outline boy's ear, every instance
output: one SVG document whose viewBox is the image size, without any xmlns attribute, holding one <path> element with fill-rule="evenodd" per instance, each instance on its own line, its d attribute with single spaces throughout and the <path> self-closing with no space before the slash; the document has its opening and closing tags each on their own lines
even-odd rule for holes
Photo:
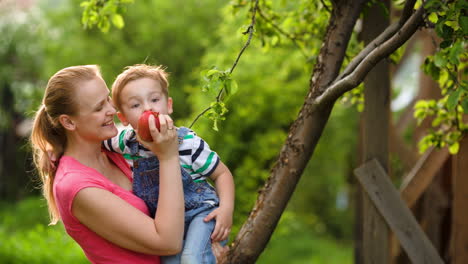
<svg viewBox="0 0 468 264">
<path fill-rule="evenodd" d="M 72 131 L 76 129 L 76 126 L 72 119 L 67 115 L 63 114 L 61 115 L 60 115 L 58 119 L 60 123 L 66 130 L 70 130 Z"/>
<path fill-rule="evenodd" d="M 172 114 L 173 112 L 173 101 L 171 97 L 169 97 L 167 101 L 167 104 L 168 114 Z"/>
<path fill-rule="evenodd" d="M 119 119 L 125 127 L 126 126 L 129 124 L 129 123 L 125 117 L 123 113 L 119 112 L 117 112 L 117 115 Z"/>
</svg>

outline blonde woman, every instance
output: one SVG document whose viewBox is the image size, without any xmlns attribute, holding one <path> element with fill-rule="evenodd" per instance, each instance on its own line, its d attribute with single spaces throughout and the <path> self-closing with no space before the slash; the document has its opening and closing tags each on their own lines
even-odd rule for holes
<svg viewBox="0 0 468 264">
<path fill-rule="evenodd" d="M 158 210 L 154 219 L 149 216 L 148 209 L 143 201 L 132 193 L 132 172 L 122 156 L 108 151 L 101 147 L 101 142 L 115 136 L 118 132 L 113 122 L 116 111 L 111 102 L 108 89 L 97 66 L 93 65 L 66 67 L 50 77 L 41 105 L 37 111 L 31 136 L 31 142 L 34 153 L 34 161 L 43 183 L 43 193 L 47 201 L 52 224 L 62 221 L 68 234 L 80 245 L 88 259 L 93 263 L 159 263 L 159 255 L 173 255 L 181 251 L 184 228 L 184 201 L 179 162 L 177 137 L 172 120 L 168 115 L 160 115 L 161 130 L 155 129 L 154 120 L 150 117 L 149 124 L 153 142 L 141 142 L 160 159 L 160 188 Z"/>
</svg>

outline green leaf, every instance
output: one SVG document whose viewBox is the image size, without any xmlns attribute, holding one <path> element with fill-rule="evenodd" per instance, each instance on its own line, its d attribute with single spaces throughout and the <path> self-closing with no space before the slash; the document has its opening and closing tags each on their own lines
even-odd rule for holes
<svg viewBox="0 0 468 264">
<path fill-rule="evenodd" d="M 436 13 L 431 13 L 428 18 L 430 22 L 435 23 L 433 24 L 437 23 L 438 19 L 438 17 Z"/>
<path fill-rule="evenodd" d="M 444 40 L 446 41 L 442 41 L 439 46 L 440 46 L 441 49 L 444 49 L 450 47 L 451 43 L 452 45 L 452 40 Z"/>
<path fill-rule="evenodd" d="M 427 108 L 428 104 L 429 103 L 425 100 L 420 100 L 418 101 L 417 101 L 414 107 L 415 109 L 422 108 Z"/>
<path fill-rule="evenodd" d="M 444 24 L 453 29 L 453 31 L 454 31 L 458 30 L 459 26 L 457 22 L 453 21 L 446 21 Z"/>
<path fill-rule="evenodd" d="M 114 25 L 115 26 L 120 29 L 124 27 L 124 21 L 123 17 L 119 14 L 113 14 L 112 17 L 112 22 Z"/>
<path fill-rule="evenodd" d="M 436 28 L 435 28 L 437 33 L 441 38 L 446 39 L 451 39 L 454 31 L 450 26 L 446 25 L 445 25 L 444 21 L 440 21 L 440 23 L 437 23 Z"/>
<path fill-rule="evenodd" d="M 458 22 L 460 27 L 462 28 L 463 34 L 467 35 L 468 33 L 468 16 L 466 16 L 460 15 L 459 18 Z"/>
<path fill-rule="evenodd" d="M 456 65 L 460 63 L 460 59 L 461 55 L 464 51 L 462 41 L 458 41 L 456 42 L 455 42 L 449 52 L 449 59 L 451 63 Z"/>
<path fill-rule="evenodd" d="M 432 60 L 429 56 L 425 61 L 423 65 L 423 69 L 425 73 L 431 76 L 434 80 L 438 80 L 440 76 L 440 70 L 434 63 L 433 58 Z"/>
<path fill-rule="evenodd" d="M 418 142 L 418 148 L 420 153 L 424 153 L 429 147 L 433 145 L 432 138 L 433 140 L 434 136 L 433 134 L 429 134 L 425 136 Z"/>
<path fill-rule="evenodd" d="M 84 1 L 80 3 L 80 7 L 86 8 L 87 7 L 91 4 L 90 3 L 89 1 Z"/>
<path fill-rule="evenodd" d="M 233 79 L 231 79 L 231 93 L 232 95 L 236 94 L 238 90 L 238 86 L 237 82 Z"/>
<path fill-rule="evenodd" d="M 437 52 L 434 56 L 434 62 L 435 66 L 440 67 L 438 68 L 444 67 L 447 63 L 447 61 L 443 54 L 441 52 Z"/>
<path fill-rule="evenodd" d="M 454 155 L 455 154 L 457 154 L 459 150 L 459 142 L 457 142 L 453 143 L 453 144 L 449 146 L 449 152 Z"/>
<path fill-rule="evenodd" d="M 212 70 L 208 70 L 206 73 L 206 76 L 211 76 L 215 74 L 221 72 L 219 70 L 215 69 L 210 69 Z"/>
<path fill-rule="evenodd" d="M 461 105 L 465 114 L 468 114 L 468 97 L 466 97 L 462 100 Z"/>
<path fill-rule="evenodd" d="M 457 104 L 458 104 L 459 96 L 460 98 L 461 89 L 458 89 L 452 92 L 451 92 L 447 100 L 447 108 L 450 110 L 454 110 Z"/>
<path fill-rule="evenodd" d="M 425 109 L 421 109 L 419 108 L 415 110 L 414 113 L 414 118 L 419 119 L 424 118 L 426 114 L 426 113 Z"/>
</svg>

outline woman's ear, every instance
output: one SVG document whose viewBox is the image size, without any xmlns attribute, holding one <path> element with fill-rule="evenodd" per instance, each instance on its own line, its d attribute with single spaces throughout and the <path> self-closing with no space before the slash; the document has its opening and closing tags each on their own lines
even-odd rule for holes
<svg viewBox="0 0 468 264">
<path fill-rule="evenodd" d="M 72 131 L 76 129 L 76 126 L 72 119 L 67 115 L 63 114 L 59 116 L 59 121 L 62 126 L 67 130 L 72 130 Z"/>
</svg>

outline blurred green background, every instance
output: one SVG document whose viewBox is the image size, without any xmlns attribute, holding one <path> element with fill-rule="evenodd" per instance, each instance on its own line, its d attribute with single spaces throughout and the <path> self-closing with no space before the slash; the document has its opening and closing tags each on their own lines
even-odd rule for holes
<svg viewBox="0 0 468 264">
<path fill-rule="evenodd" d="M 221 0 L 183 0 L 163 1 L 139 0 L 129 6 L 125 16 L 125 26 L 122 30 L 112 29 L 106 34 L 97 29 L 84 30 L 81 24 L 80 0 L 7 0 L 0 3 L 0 150 L 0 263 L 88 263 L 79 246 L 68 237 L 61 225 L 48 226 L 48 216 L 45 202 L 41 197 L 28 146 L 30 120 L 39 104 L 48 78 L 58 70 L 71 65 L 98 64 L 109 87 L 125 66 L 141 63 L 164 64 L 170 73 L 170 94 L 174 100 L 174 119 L 177 126 L 189 126 L 193 119 L 214 99 L 201 92 L 200 72 L 215 65 L 224 71 L 230 68 L 246 39 L 241 33 L 247 22 L 245 14 L 234 14 L 232 6 Z M 306 95 L 312 66 L 291 43 L 267 50 L 256 37 L 244 54 L 233 76 L 239 85 L 239 91 L 228 103 L 229 111 L 215 132 L 209 119 L 200 119 L 193 128 L 220 156 L 233 173 L 236 185 L 236 205 L 232 238 L 246 219 L 286 137 L 289 126 L 296 117 Z M 359 115 L 355 109 L 338 104 L 335 109 L 311 161 L 308 165 L 288 206 L 266 249 L 257 263 L 352 263 L 353 257 L 352 238 L 353 220 L 351 171 L 356 162 L 356 146 Z"/>
</svg>

